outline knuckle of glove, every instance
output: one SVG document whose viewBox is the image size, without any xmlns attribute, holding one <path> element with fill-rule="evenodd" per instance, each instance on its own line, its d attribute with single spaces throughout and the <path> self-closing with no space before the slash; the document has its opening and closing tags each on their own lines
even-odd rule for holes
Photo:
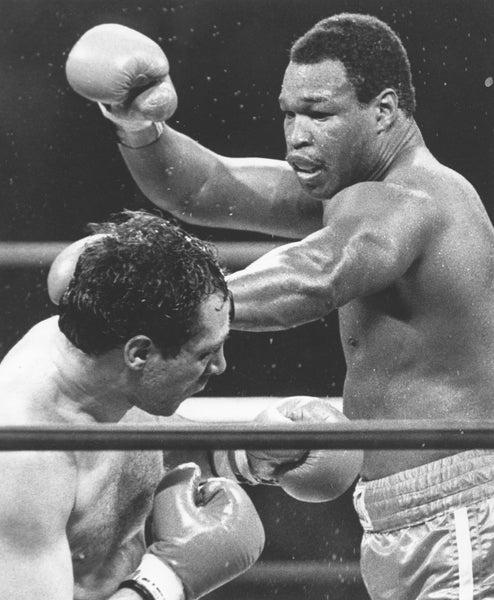
<svg viewBox="0 0 494 600">
<path fill-rule="evenodd" d="M 299 466 L 286 472 L 280 479 L 280 485 L 285 492 L 296 499 L 307 502 L 321 502 L 333 500 L 340 496 L 349 489 L 357 477 L 362 467 L 363 455 L 362 451 L 317 450 L 310 452 L 306 460 Z"/>
<path fill-rule="evenodd" d="M 138 112 L 147 118 L 153 121 L 167 121 L 174 113 L 178 104 L 177 96 L 174 88 L 170 81 L 165 81 L 141 93 L 135 100 L 134 105 Z"/>
<path fill-rule="evenodd" d="M 279 482 L 282 489 L 291 496 L 299 500 L 307 502 L 320 502 L 334 500 L 348 490 L 358 476 L 362 466 L 363 452 L 359 450 L 352 451 L 342 450 L 312 450 L 307 454 L 306 458 L 293 468 L 288 470 L 280 477 Z M 277 409 L 296 421 L 310 423 L 333 423 L 348 422 L 347 417 L 326 400 L 308 396 L 294 396 L 286 399 L 278 405 Z"/>
</svg>

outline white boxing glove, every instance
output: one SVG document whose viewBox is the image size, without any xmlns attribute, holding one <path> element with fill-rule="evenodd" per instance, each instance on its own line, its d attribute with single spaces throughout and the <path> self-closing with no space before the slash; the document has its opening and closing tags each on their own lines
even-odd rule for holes
<svg viewBox="0 0 494 600">
<path fill-rule="evenodd" d="M 169 64 L 166 56 L 158 44 L 146 36 L 132 29 L 118 24 L 108 23 L 96 26 L 84 33 L 71 50 L 66 63 L 66 76 L 71 87 L 81 96 L 98 103 L 105 117 L 111 120 L 117 127 L 117 132 L 122 142 L 133 147 L 140 147 L 157 139 L 163 130 L 162 123 L 173 115 L 177 107 L 177 95 L 169 74 Z"/>
<path fill-rule="evenodd" d="M 334 500 L 348 490 L 360 472 L 363 460 L 363 452 L 359 450 L 257 450 L 215 451 L 213 455 L 213 464 L 217 474 L 233 478 L 243 483 L 279 485 L 285 492 L 296 499 L 307 502 L 320 502 Z M 349 422 L 347 418 L 326 400 L 309 396 L 295 396 L 284 399 L 263 411 L 254 420 L 261 423 L 329 423 Z"/>
<path fill-rule="evenodd" d="M 156 491 L 152 516 L 152 543 L 147 549 L 137 570 L 120 584 L 120 588 L 130 588 L 149 600 L 196 600 L 237 577 L 251 567 L 259 557 L 264 547 L 265 537 L 263 526 L 255 507 L 244 490 L 237 484 L 226 479 L 212 478 L 201 483 L 201 470 L 195 463 L 186 463 L 172 470 L 163 478 Z"/>
</svg>

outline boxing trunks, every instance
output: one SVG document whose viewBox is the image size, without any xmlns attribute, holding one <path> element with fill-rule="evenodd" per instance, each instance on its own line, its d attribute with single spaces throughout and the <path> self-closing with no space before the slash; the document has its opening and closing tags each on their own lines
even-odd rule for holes
<svg viewBox="0 0 494 600">
<path fill-rule="evenodd" d="M 364 530 L 361 549 L 361 569 L 363 579 L 372 600 L 494 600 L 494 450 L 471 450 L 454 455 L 374 481 L 359 481 L 355 489 L 354 504 Z"/>
</svg>

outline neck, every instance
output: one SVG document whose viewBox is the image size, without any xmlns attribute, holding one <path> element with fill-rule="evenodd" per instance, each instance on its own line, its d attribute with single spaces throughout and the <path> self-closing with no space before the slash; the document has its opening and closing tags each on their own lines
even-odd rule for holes
<svg viewBox="0 0 494 600">
<path fill-rule="evenodd" d="M 64 399 L 63 411 L 85 417 L 98 422 L 118 422 L 133 405 L 126 384 L 126 372 L 125 367 L 122 363 L 121 354 L 118 349 L 110 351 L 100 356 L 89 356 L 75 347 L 61 334 L 55 357 L 55 362 L 58 374 L 58 385 Z"/>
<path fill-rule="evenodd" d="M 365 176 L 364 181 L 382 181 L 396 164 L 400 162 L 404 156 L 413 151 L 418 147 L 424 145 L 424 141 L 421 133 L 414 119 L 403 117 L 399 119 L 398 126 L 393 129 L 383 146 L 377 161 Z"/>
</svg>

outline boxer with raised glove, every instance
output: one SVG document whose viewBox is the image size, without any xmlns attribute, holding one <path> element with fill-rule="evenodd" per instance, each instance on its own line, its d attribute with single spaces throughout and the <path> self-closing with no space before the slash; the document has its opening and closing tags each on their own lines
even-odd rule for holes
<svg viewBox="0 0 494 600">
<path fill-rule="evenodd" d="M 146 600 L 195 600 L 230 581 L 251 567 L 261 554 L 265 539 L 262 523 L 250 499 L 238 484 L 224 478 L 211 478 L 200 484 L 201 472 L 198 466 L 193 463 L 186 463 L 172 470 L 164 477 L 156 491 L 152 516 L 152 543 L 147 549 L 137 570 L 120 584 L 120 589 L 133 590 Z M 123 596 L 123 592 L 117 592 L 115 598 Z"/>
<path fill-rule="evenodd" d="M 256 450 L 214 451 L 212 460 L 215 472 L 219 475 L 235 479 L 241 483 L 278 485 L 288 494 L 296 499 L 307 502 L 320 502 L 332 500 L 346 492 L 357 477 L 362 467 L 363 455 L 362 450 Z M 270 424 L 282 423 L 295 425 L 299 423 L 339 423 L 349 421 L 344 415 L 325 400 L 309 396 L 295 396 L 284 399 L 263 411 L 255 418 L 256 422 Z"/>
<path fill-rule="evenodd" d="M 109 119 L 115 124 L 120 142 L 128 147 L 140 147 L 150 144 L 158 138 L 162 131 L 162 123 L 173 115 L 177 106 L 177 96 L 169 72 L 169 64 L 166 56 L 157 43 L 139 32 L 125 26 L 110 23 L 96 26 L 84 33 L 69 53 L 66 65 L 66 74 L 68 82 L 75 91 L 87 99 L 98 103 L 105 117 Z"/>
</svg>

